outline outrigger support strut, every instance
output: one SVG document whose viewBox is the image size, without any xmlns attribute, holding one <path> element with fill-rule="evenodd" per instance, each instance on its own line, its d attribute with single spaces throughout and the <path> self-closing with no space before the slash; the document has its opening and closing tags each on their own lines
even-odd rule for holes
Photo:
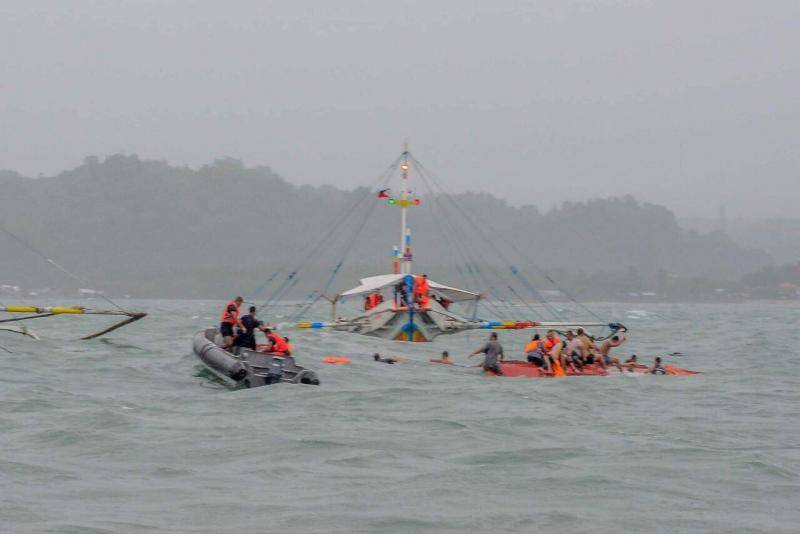
<svg viewBox="0 0 800 534">
<path fill-rule="evenodd" d="M 97 333 L 80 338 L 83 340 L 93 339 L 139 320 L 147 316 L 145 312 L 132 312 L 120 310 L 92 310 L 81 307 L 47 307 L 25 306 L 0 306 L 0 312 L 12 313 L 31 314 L 8 318 L 0 319 L 0 324 L 5 323 L 19 322 L 32 319 L 48 317 L 59 315 L 101 315 L 124 316 L 127 318 Z M 25 334 L 25 332 L 15 329 L 14 331 Z M 13 330 L 9 328 L 6 330 Z"/>
</svg>

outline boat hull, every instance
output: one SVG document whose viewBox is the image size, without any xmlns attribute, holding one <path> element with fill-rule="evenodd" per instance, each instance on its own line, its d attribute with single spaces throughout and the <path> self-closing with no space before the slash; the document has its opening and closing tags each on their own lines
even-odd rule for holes
<svg viewBox="0 0 800 534">
<path fill-rule="evenodd" d="M 552 373 L 548 373 L 543 369 L 533 364 L 526 361 L 516 360 L 509 360 L 500 363 L 500 369 L 505 377 L 551 378 L 556 376 Z M 627 367 L 621 372 L 614 366 L 610 366 L 605 369 L 598 364 L 585 365 L 583 370 L 573 371 L 569 370 L 565 372 L 565 376 L 605 376 L 625 374 L 650 374 L 648 367 L 641 365 Z M 667 375 L 690 375 L 697 374 L 696 372 L 678 368 L 671 366 L 664 366 Z M 495 374 L 488 371 L 487 374 Z"/>
<path fill-rule="evenodd" d="M 319 385 L 319 380 L 315 372 L 297 365 L 293 357 L 276 355 L 244 349 L 235 354 L 224 349 L 219 344 L 221 338 L 216 327 L 197 332 L 193 339 L 193 352 L 208 370 L 223 382 L 232 387 L 256 387 L 280 383 Z"/>
<path fill-rule="evenodd" d="M 429 342 L 441 335 L 453 334 L 467 330 L 484 327 L 485 322 L 469 320 L 447 311 L 433 300 L 430 306 L 424 309 L 401 307 L 396 307 L 393 302 L 387 302 L 361 316 L 332 325 L 333 329 L 392 340 L 411 342 Z"/>
</svg>

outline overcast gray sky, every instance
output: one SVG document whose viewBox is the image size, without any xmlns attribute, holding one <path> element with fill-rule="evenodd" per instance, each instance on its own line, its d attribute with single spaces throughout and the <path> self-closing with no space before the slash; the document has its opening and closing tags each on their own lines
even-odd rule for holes
<svg viewBox="0 0 800 534">
<path fill-rule="evenodd" d="M 455 190 L 485 190 L 515 202 L 547 207 L 559 201 L 625 193 L 667 205 L 681 215 L 715 215 L 724 203 L 730 216 L 800 216 L 800 98 L 800 1 L 523 2 L 519 1 L 225 1 L 67 1 L 1 0 L 0 9 L 0 167 L 31 175 L 50 174 L 79 164 L 84 156 L 123 152 L 195 166 L 225 155 L 270 166 L 291 181 L 349 187 L 371 181 L 396 155 L 406 137 L 419 158 Z"/>
</svg>

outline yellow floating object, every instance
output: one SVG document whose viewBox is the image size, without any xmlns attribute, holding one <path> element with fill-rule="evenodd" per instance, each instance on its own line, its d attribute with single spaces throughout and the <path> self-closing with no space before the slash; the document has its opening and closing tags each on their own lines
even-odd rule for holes
<svg viewBox="0 0 800 534">
<path fill-rule="evenodd" d="M 296 324 L 296 328 L 309 328 L 311 327 L 311 323 L 309 322 L 302 322 Z"/>
<path fill-rule="evenodd" d="M 13 305 L 11 306 L 7 306 L 0 308 L 0 310 L 9 313 L 41 313 L 64 314 L 82 314 L 86 311 L 81 307 L 46 307 L 42 308 L 28 305 Z"/>
</svg>

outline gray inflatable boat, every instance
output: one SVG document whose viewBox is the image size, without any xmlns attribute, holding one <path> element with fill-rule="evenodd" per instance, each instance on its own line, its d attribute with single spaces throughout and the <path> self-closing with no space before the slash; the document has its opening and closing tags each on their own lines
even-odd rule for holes
<svg viewBox="0 0 800 534">
<path fill-rule="evenodd" d="M 234 387 L 256 387 L 283 382 L 297 384 L 319 385 L 320 382 L 315 372 L 297 365 L 293 356 L 278 356 L 236 347 L 236 354 L 227 351 L 220 346 L 221 336 L 216 328 L 210 328 L 195 334 L 193 341 L 193 351 L 208 370 L 227 384 Z"/>
</svg>

